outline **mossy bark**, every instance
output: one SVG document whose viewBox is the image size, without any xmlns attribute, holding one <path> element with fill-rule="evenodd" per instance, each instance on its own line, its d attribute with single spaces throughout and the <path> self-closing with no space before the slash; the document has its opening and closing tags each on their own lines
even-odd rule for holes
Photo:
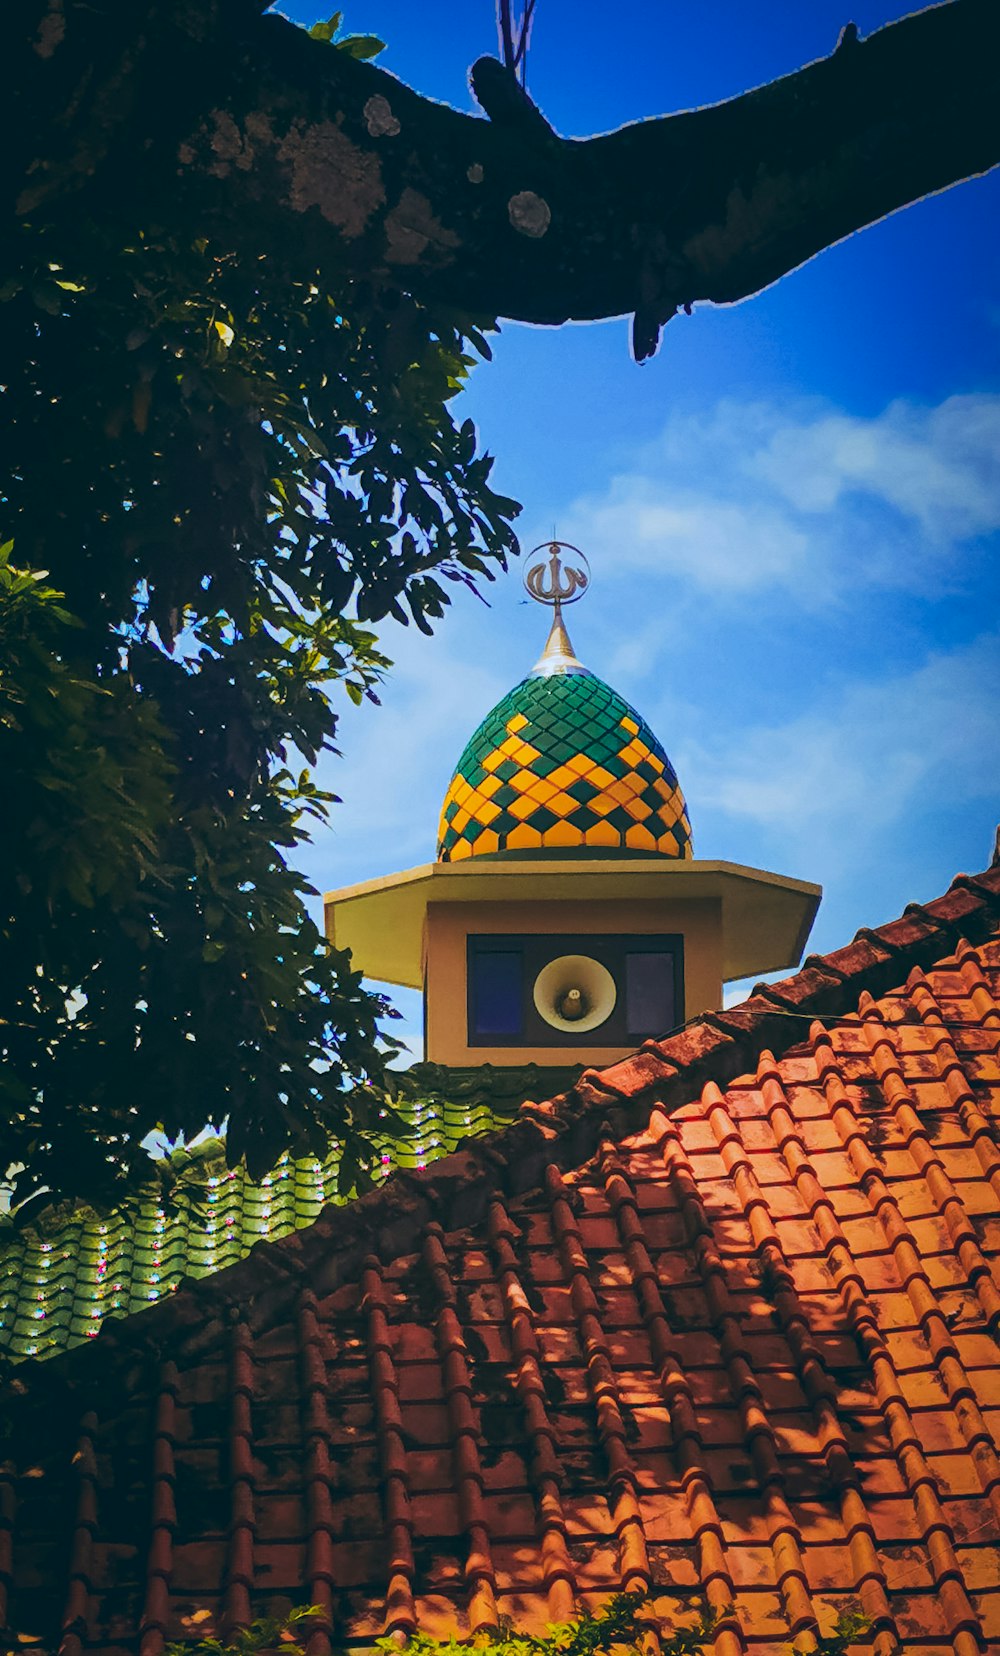
<svg viewBox="0 0 1000 1656">
<path fill-rule="evenodd" d="M 634 313 L 636 355 L 654 350 L 660 327 L 678 308 L 700 301 L 730 303 L 753 294 L 836 241 L 915 200 L 990 168 L 999 160 L 1000 9 L 993 0 L 953 0 L 890 25 L 861 42 L 850 25 L 830 56 L 754 91 L 711 108 L 648 120 L 582 142 L 560 139 L 526 100 L 505 90 L 504 70 L 484 59 L 473 81 L 492 118 L 467 116 L 422 97 L 374 65 L 360 63 L 247 0 L 17 0 L 0 25 L 0 55 L 13 70 L 9 205 L 22 216 L 70 192 L 95 212 L 106 190 L 145 192 L 154 176 L 172 192 L 178 209 L 194 194 L 202 211 L 231 224 L 252 217 L 257 238 L 305 238 L 326 265 L 343 266 L 380 286 L 412 288 L 468 311 L 545 323 Z"/>
</svg>

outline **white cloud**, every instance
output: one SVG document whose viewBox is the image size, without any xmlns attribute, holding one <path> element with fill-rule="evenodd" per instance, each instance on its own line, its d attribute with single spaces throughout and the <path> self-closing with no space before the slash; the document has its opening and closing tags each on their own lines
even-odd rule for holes
<svg viewBox="0 0 1000 1656">
<path fill-rule="evenodd" d="M 674 584 L 675 591 L 730 606 L 752 592 L 785 591 L 808 611 L 848 597 L 859 587 L 932 592 L 942 582 L 962 586 L 970 555 L 966 542 L 1000 528 L 1000 396 L 983 393 L 952 397 L 935 408 L 897 401 L 875 417 L 864 418 L 813 404 L 790 408 L 722 402 L 708 418 L 671 417 L 658 441 L 639 450 L 631 467 L 612 476 L 604 488 L 581 497 L 559 518 L 564 536 L 585 546 L 606 579 L 632 579 L 638 572 Z"/>
<path fill-rule="evenodd" d="M 762 831 L 778 856 L 798 866 L 825 868 L 825 878 L 869 858 L 896 836 L 906 841 L 933 812 L 984 804 L 983 823 L 1000 808 L 1000 634 L 991 633 L 950 652 L 934 654 L 914 671 L 880 680 L 858 679 L 846 685 L 836 699 L 762 727 L 725 726 L 716 740 L 677 755 L 688 791 L 706 809 L 731 819 L 733 839 L 739 844 L 742 823 Z"/>
<path fill-rule="evenodd" d="M 893 403 L 880 416 L 867 420 L 831 412 L 807 423 L 780 427 L 745 461 L 748 476 L 762 479 L 804 513 L 829 513 L 852 491 L 889 504 L 938 543 L 951 544 L 1000 526 L 1000 396 L 982 394 L 952 397 L 936 408 L 922 408 L 902 402 Z"/>
<path fill-rule="evenodd" d="M 570 512 L 565 538 L 585 542 L 589 556 L 611 575 L 653 573 L 662 578 L 679 578 L 699 588 L 738 595 L 762 584 L 791 584 L 800 575 L 809 551 L 808 537 L 784 513 L 764 506 L 745 505 L 700 495 L 651 475 L 630 474 L 614 478 L 603 498 L 580 501 Z"/>
</svg>

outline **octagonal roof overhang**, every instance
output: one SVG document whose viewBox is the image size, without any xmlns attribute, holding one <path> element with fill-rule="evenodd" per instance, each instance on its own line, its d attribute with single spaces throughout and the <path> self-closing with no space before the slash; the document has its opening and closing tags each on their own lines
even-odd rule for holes
<svg viewBox="0 0 1000 1656">
<path fill-rule="evenodd" d="M 799 963 L 822 895 L 821 886 L 728 861 L 647 859 L 552 859 L 469 860 L 458 864 L 427 864 L 328 893 L 324 898 L 326 934 L 332 946 L 351 949 L 356 967 L 373 980 L 419 989 L 423 980 L 422 946 L 425 915 L 431 903 L 462 903 L 590 901 L 600 903 L 631 899 L 679 901 L 718 900 L 722 906 L 723 980 L 729 981 Z"/>
</svg>

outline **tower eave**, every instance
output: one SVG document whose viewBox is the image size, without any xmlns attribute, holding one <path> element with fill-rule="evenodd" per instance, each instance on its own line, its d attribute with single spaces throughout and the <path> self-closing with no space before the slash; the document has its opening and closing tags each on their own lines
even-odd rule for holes
<svg viewBox="0 0 1000 1656">
<path fill-rule="evenodd" d="M 441 902 L 481 903 L 516 900 L 550 902 L 570 899 L 598 904 L 630 897 L 719 901 L 722 911 L 722 977 L 725 982 L 798 964 L 822 896 L 822 886 L 727 861 L 675 860 L 657 857 L 631 860 L 525 859 L 491 860 L 468 859 L 458 864 L 432 863 L 331 892 L 324 898 L 327 939 L 337 948 L 351 948 L 356 966 L 375 981 L 417 988 L 422 987 L 424 926 L 429 904 Z"/>
</svg>

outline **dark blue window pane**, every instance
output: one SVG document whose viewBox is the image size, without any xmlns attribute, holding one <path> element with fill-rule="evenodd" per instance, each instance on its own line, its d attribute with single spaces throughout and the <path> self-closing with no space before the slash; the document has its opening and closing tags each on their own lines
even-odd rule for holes
<svg viewBox="0 0 1000 1656">
<path fill-rule="evenodd" d="M 674 959 L 671 953 L 642 952 L 626 954 L 626 1009 L 627 1033 L 631 1036 L 665 1034 L 674 1026 Z"/>
<path fill-rule="evenodd" d="M 523 980 L 522 955 L 520 951 L 477 951 L 474 957 L 473 1010 L 473 1034 L 480 1036 L 515 1036 L 521 1034 L 523 1014 L 522 984 Z"/>
</svg>

